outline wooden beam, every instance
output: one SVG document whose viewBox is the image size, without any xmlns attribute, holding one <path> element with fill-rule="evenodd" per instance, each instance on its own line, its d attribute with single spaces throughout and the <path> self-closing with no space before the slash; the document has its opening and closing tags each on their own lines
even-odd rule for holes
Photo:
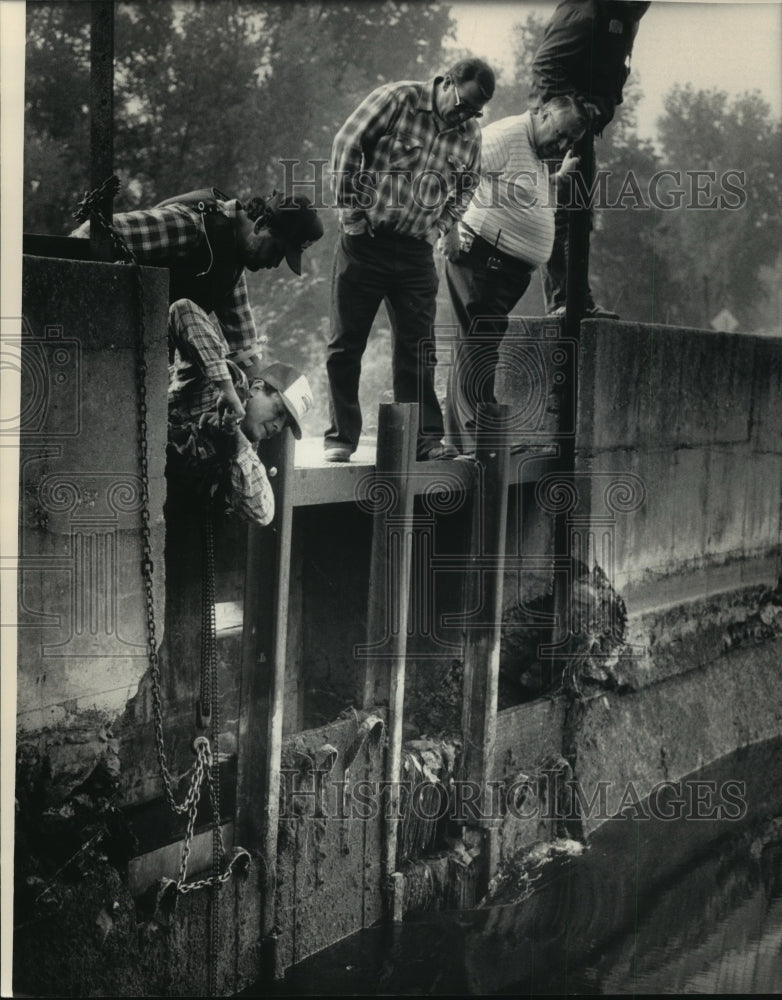
<svg viewBox="0 0 782 1000">
<path fill-rule="evenodd" d="M 465 606 L 467 612 L 474 608 L 474 624 L 466 623 L 462 725 L 464 748 L 461 772 L 464 778 L 485 787 L 493 772 L 493 758 L 496 730 L 504 570 L 506 538 L 509 470 L 509 445 L 486 445 L 483 429 L 485 413 L 478 406 L 476 462 L 478 467 L 473 504 L 471 558 L 474 568 L 468 575 Z M 507 407 L 501 406 L 500 423 L 507 425 Z M 489 868 L 495 863 L 494 852 L 489 848 Z"/>
<path fill-rule="evenodd" d="M 416 404 L 380 404 L 375 485 L 379 509 L 374 515 L 370 571 L 367 646 L 377 646 L 378 658 L 368 649 L 363 672 L 363 704 L 365 709 L 388 701 L 388 738 L 385 767 L 388 797 L 385 803 L 383 865 L 387 918 L 401 921 L 401 901 L 396 890 L 405 883 L 396 874 L 399 789 L 401 770 L 407 638 L 411 573 L 412 538 L 415 494 L 410 475 L 415 463 L 418 408 Z"/>
<path fill-rule="evenodd" d="M 412 539 L 412 522 L 415 491 L 408 474 L 415 462 L 417 404 L 380 404 L 377 443 L 377 459 L 373 484 L 373 496 L 377 498 L 377 511 L 373 517 L 367 623 L 367 644 L 361 677 L 360 701 L 365 711 L 379 704 L 390 704 L 391 680 L 395 665 L 405 664 Z M 372 646 L 377 648 L 377 656 L 372 656 Z"/>
</svg>

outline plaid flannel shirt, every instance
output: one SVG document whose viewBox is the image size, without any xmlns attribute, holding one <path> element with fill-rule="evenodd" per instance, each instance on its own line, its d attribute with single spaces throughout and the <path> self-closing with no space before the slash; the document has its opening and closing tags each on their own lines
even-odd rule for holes
<svg viewBox="0 0 782 1000">
<path fill-rule="evenodd" d="M 224 359 L 229 351 L 255 347 L 258 341 L 243 273 L 236 286 L 215 311 L 216 325 L 195 303 L 185 302 L 170 320 L 172 337 L 177 348 L 176 360 L 169 373 L 169 454 L 175 452 L 179 476 L 184 475 L 197 492 L 211 494 L 222 484 L 231 508 L 248 520 L 265 526 L 274 517 L 274 498 L 265 469 L 252 445 L 243 438 L 237 450 L 235 440 L 221 432 L 217 418 L 217 401 L 220 394 L 213 382 L 230 380 L 230 374 Z M 141 265 L 163 266 L 185 255 L 203 237 L 203 220 L 200 213 L 183 205 L 175 204 L 163 207 L 116 214 L 112 222 Z M 229 218 L 237 216 L 238 202 L 220 202 L 221 209 Z M 76 237 L 89 238 L 90 226 L 89 220 L 71 234 Z M 217 482 L 227 469 L 226 483 Z"/>
<path fill-rule="evenodd" d="M 202 238 L 204 231 L 203 218 L 198 212 L 184 205 L 173 204 L 165 207 L 121 213 L 114 216 L 113 224 L 135 255 L 138 263 L 162 267 L 187 254 Z M 214 312 L 220 330 L 211 329 L 204 323 L 201 336 L 191 335 L 192 347 L 197 352 L 207 377 L 217 381 L 225 381 L 230 377 L 224 361 L 226 351 L 221 338 L 221 332 L 229 352 L 254 347 L 257 342 L 257 333 L 250 305 L 245 277 L 243 272 L 237 284 Z M 235 218 L 240 205 L 236 200 L 219 203 L 221 210 L 229 218 Z M 71 234 L 76 237 L 89 237 L 90 225 L 89 220 Z"/>
<path fill-rule="evenodd" d="M 266 472 L 252 444 L 242 437 L 237 440 L 220 429 L 217 406 L 220 393 L 214 382 L 213 369 L 202 364 L 192 364 L 188 360 L 193 348 L 203 362 L 206 344 L 215 352 L 230 379 L 225 360 L 225 342 L 221 334 L 195 303 L 184 301 L 170 318 L 170 333 L 177 348 L 174 364 L 170 367 L 168 396 L 169 416 L 169 451 L 173 448 L 178 454 L 178 467 L 188 479 L 211 490 L 221 487 L 232 509 L 248 520 L 263 525 L 270 523 L 274 514 L 274 498 Z"/>
<path fill-rule="evenodd" d="M 169 448 L 169 475 L 173 474 L 192 487 L 194 500 L 198 495 L 212 495 L 221 487 L 231 509 L 247 520 L 265 526 L 273 520 L 275 506 L 274 497 L 265 468 L 251 442 L 242 436 L 236 438 L 221 429 L 216 407 L 201 412 L 189 410 L 181 399 L 170 400 L 168 436 Z"/>
<path fill-rule="evenodd" d="M 434 88 L 440 77 L 427 82 L 409 81 L 385 84 L 369 94 L 350 116 L 335 137 L 332 150 L 333 182 L 343 228 L 348 234 L 381 229 L 435 242 L 441 231 L 446 231 L 461 218 L 477 184 L 480 167 L 481 130 L 473 119 L 456 126 L 448 126 L 435 115 Z"/>
</svg>

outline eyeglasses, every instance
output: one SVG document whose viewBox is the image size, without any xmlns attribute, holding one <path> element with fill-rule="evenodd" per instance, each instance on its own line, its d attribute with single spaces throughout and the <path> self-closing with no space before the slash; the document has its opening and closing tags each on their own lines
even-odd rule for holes
<svg viewBox="0 0 782 1000">
<path fill-rule="evenodd" d="M 459 110 L 462 116 L 467 119 L 472 118 L 479 118 L 483 117 L 483 112 L 467 102 L 462 101 L 455 81 L 453 81 L 453 86 L 456 98 L 454 106 L 454 110 Z"/>
</svg>

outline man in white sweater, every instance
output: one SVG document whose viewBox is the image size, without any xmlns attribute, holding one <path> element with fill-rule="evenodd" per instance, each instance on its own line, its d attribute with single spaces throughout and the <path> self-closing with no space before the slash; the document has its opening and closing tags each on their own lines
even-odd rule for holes
<svg viewBox="0 0 782 1000">
<path fill-rule="evenodd" d="M 565 96 L 552 99 L 540 108 L 500 120 L 483 129 L 481 181 L 460 225 L 461 248 L 456 259 L 446 262 L 447 287 L 460 335 L 450 375 L 446 417 L 447 440 L 464 455 L 475 451 L 475 410 L 479 403 L 495 404 L 494 377 L 500 344 L 508 326 L 508 316 L 528 287 L 532 273 L 549 259 L 554 241 L 556 190 L 563 178 L 577 167 L 578 159 L 570 152 L 573 143 L 585 133 L 588 113 L 576 97 Z M 545 160 L 563 158 L 559 171 L 551 175 Z"/>
</svg>

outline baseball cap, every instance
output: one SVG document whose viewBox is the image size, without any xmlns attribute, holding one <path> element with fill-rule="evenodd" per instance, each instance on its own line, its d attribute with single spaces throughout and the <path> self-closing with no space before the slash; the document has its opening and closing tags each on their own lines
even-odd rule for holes
<svg viewBox="0 0 782 1000">
<path fill-rule="evenodd" d="M 265 383 L 278 392 L 289 415 L 289 422 L 295 438 L 299 440 L 302 436 L 300 421 L 303 417 L 313 406 L 313 395 L 308 379 L 293 366 L 280 362 L 273 362 L 258 373 L 255 377 L 263 379 Z"/>
<path fill-rule="evenodd" d="M 274 191 L 266 206 L 269 229 L 285 243 L 285 258 L 292 271 L 297 275 L 301 275 L 302 252 L 323 236 L 324 231 L 322 222 L 309 199 L 303 195 L 288 196 Z"/>
</svg>

